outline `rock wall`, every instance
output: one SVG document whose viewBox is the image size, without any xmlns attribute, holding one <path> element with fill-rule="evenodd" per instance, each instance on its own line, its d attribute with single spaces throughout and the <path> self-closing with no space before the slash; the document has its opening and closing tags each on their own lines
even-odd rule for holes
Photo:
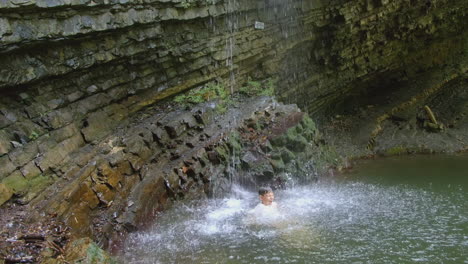
<svg viewBox="0 0 468 264">
<path fill-rule="evenodd" d="M 272 26 L 270 30 L 254 30 L 253 23 L 259 16 L 257 3 L 247 2 L 232 4 L 221 1 L 208 2 L 204 1 L 97 2 L 43 1 L 1 1 L 0 34 L 1 38 L 0 69 L 1 108 L 0 123 L 0 181 L 18 196 L 22 196 L 21 203 L 27 203 L 42 189 L 64 173 L 60 168 L 76 152 L 98 143 L 134 113 L 176 92 L 197 86 L 214 79 L 229 79 L 230 73 L 243 73 L 252 71 L 270 52 L 270 46 L 280 28 Z M 268 13 L 265 7 L 262 13 L 265 17 Z M 241 19 L 240 13 L 247 15 Z"/>
<path fill-rule="evenodd" d="M 284 53 L 277 64 L 283 67 L 281 80 L 288 83 L 280 86 L 279 95 L 286 101 L 297 103 L 319 118 L 325 113 L 336 113 L 343 109 L 349 109 L 358 104 L 371 104 L 376 94 L 385 95 L 393 92 L 409 80 L 419 80 L 427 78 L 426 72 L 441 75 L 419 88 L 419 92 L 454 78 L 466 79 L 468 34 L 466 28 L 467 6 L 463 1 L 413 1 L 401 0 L 391 1 L 344 1 L 325 7 L 326 15 L 320 12 L 315 12 L 315 16 L 309 15 L 304 17 L 304 28 L 310 29 L 311 40 L 298 43 L 299 47 Z"/>
<path fill-rule="evenodd" d="M 280 0 L 260 1 L 185 0 L 121 1 L 4 0 L 0 2 L 0 140 L 0 181 L 16 193 L 24 196 L 22 202 L 27 203 L 40 190 L 62 174 L 60 166 L 71 157 L 71 153 L 97 143 L 136 112 L 173 94 L 215 80 L 223 82 L 228 90 L 234 91 L 248 78 L 255 80 L 278 78 L 277 93 L 284 101 L 297 103 L 311 113 L 323 112 L 331 107 L 335 110 L 340 101 L 364 89 L 390 89 L 386 83 L 414 77 L 421 72 L 443 68 L 447 74 L 466 76 L 466 6 L 463 1 L 320 1 Z M 444 81 L 444 75 L 434 83 Z"/>
<path fill-rule="evenodd" d="M 330 165 L 338 162 L 339 158 L 335 152 L 323 144 L 322 137 L 312 120 L 295 105 L 282 105 L 270 97 L 243 98 L 232 102 L 233 108 L 228 112 L 220 113 L 215 106 L 220 102 L 212 101 L 198 105 L 188 110 L 169 102 L 148 108 L 128 120 L 128 124 L 119 126 L 116 132 L 108 136 L 98 144 L 89 145 L 73 153 L 70 159 L 62 162 L 59 170 L 63 173 L 47 185 L 44 192 L 35 192 L 39 196 L 20 208 L 24 212 L 16 213 L 14 204 L 0 209 L 0 224 L 9 222 L 9 226 L 1 227 L 3 238 L 20 237 L 17 242 L 6 239 L 0 245 L 5 248 L 0 255 L 6 259 L 19 259 L 25 255 L 37 262 L 46 258 L 35 255 L 38 247 L 47 249 L 51 245 L 28 241 L 23 242 L 23 237 L 40 237 L 39 241 L 56 239 L 56 249 L 67 244 L 69 237 L 56 233 L 70 230 L 72 237 L 90 237 L 104 248 L 118 249 L 128 232 L 140 230 L 157 221 L 157 215 L 177 200 L 203 198 L 229 194 L 233 183 L 238 183 L 247 188 L 258 188 L 259 184 L 281 188 L 292 182 L 292 178 L 309 182 L 326 172 Z M 67 256 L 81 253 L 68 244 L 65 251 L 49 249 L 48 257 L 53 261 L 61 254 Z M 65 228 L 56 228 L 55 221 L 51 224 L 53 231 L 44 227 L 40 228 L 37 223 L 48 223 L 51 219 L 63 221 Z M 31 189 L 25 197 L 18 194 L 12 201 L 21 202 L 32 193 Z M 14 232 L 22 232 L 21 237 Z"/>
<path fill-rule="evenodd" d="M 0 0 L 0 205 L 8 201 L 27 206 L 4 208 L 0 222 L 10 222 L 25 229 L 41 219 L 58 217 L 70 228 L 75 236 L 90 236 L 103 247 L 117 247 L 126 232 L 141 228 L 176 199 L 210 195 L 227 188 L 233 180 L 252 186 L 260 182 L 281 186 L 287 182 L 291 172 L 309 181 L 324 172 L 330 164 L 340 165 L 338 155 L 326 147 L 313 122 L 294 106 L 284 106 L 270 100 L 250 100 L 221 118 L 210 106 L 213 102 L 189 111 L 174 108 L 162 100 L 175 94 L 216 81 L 228 91 L 240 90 L 246 81 L 276 80 L 276 94 L 281 100 L 297 104 L 317 119 L 359 108 L 359 115 L 352 111 L 349 119 L 334 119 L 325 127 L 342 152 L 357 156 L 378 152 L 399 152 L 467 147 L 466 88 L 467 56 L 466 5 L 463 0 L 438 0 L 426 1 L 404 0 L 150 0 L 144 1 L 110 0 Z M 428 118 L 419 109 L 426 102 L 449 129 L 440 134 L 413 129 Z M 28 220 L 24 222 L 21 210 L 27 211 Z M 361 147 L 350 147 L 349 139 Z M 7 230 L 6 235 L 14 235 L 14 230 Z"/>
</svg>

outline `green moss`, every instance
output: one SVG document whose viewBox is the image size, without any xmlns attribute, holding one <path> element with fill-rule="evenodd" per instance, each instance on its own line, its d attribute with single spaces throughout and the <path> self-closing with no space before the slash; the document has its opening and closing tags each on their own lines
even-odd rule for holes
<svg viewBox="0 0 468 264">
<path fill-rule="evenodd" d="M 239 92 L 248 96 L 273 96 L 274 94 L 275 89 L 277 80 L 275 79 L 270 78 L 262 81 L 254 81 L 249 78 L 245 85 L 240 88 Z"/>
<path fill-rule="evenodd" d="M 27 191 L 29 187 L 29 184 L 26 178 L 18 171 L 16 171 L 9 176 L 2 180 L 2 183 L 6 186 L 11 189 L 16 193 L 14 194 L 22 193 Z"/>
<path fill-rule="evenodd" d="M 87 251 L 87 256 L 86 260 L 81 263 L 106 263 L 113 264 L 118 263 L 113 259 L 107 255 L 107 253 L 100 248 L 94 243 L 91 243 Z"/>
<path fill-rule="evenodd" d="M 271 164 L 275 172 L 280 172 L 284 171 L 286 167 L 285 164 L 282 159 L 278 159 L 280 160 L 270 160 L 270 164 Z"/>
<path fill-rule="evenodd" d="M 1 183 L 0 184 L 0 206 L 7 201 L 13 196 L 13 190 L 12 190 L 5 185 Z"/>
<path fill-rule="evenodd" d="M 270 141 L 272 145 L 272 146 L 276 147 L 280 147 L 285 145 L 286 143 L 286 141 L 285 136 L 281 135 L 282 136 L 278 136 L 274 138 L 270 139 Z"/>
<path fill-rule="evenodd" d="M 219 155 L 220 159 L 223 161 L 225 161 L 229 159 L 230 154 L 229 150 L 226 145 L 223 144 L 215 148 L 215 150 Z"/>
<path fill-rule="evenodd" d="M 69 248 L 67 249 L 65 258 L 67 262 L 71 263 L 84 264 L 102 263 L 103 264 L 113 264 L 117 262 L 111 257 L 95 243 L 91 239 L 87 238 L 82 238 L 72 242 Z"/>
<path fill-rule="evenodd" d="M 295 159 L 296 158 L 295 154 L 288 150 L 289 149 L 284 148 L 281 152 L 281 156 L 285 163 L 289 163 L 290 161 Z"/>
<path fill-rule="evenodd" d="M 392 155 L 390 156 L 396 155 L 400 155 L 407 154 L 407 152 L 408 152 L 406 148 L 402 146 L 397 146 L 392 148 L 391 148 L 386 151 L 386 155 Z"/>
<path fill-rule="evenodd" d="M 217 83 L 211 82 L 199 88 L 193 89 L 181 95 L 179 95 L 174 98 L 174 102 L 181 104 L 197 104 L 208 101 L 212 100 L 217 99 L 225 100 L 229 95 L 224 86 Z"/>
<path fill-rule="evenodd" d="M 38 138 L 39 136 L 39 135 L 36 131 L 32 131 L 28 137 L 30 140 L 34 140 Z"/>
<path fill-rule="evenodd" d="M 282 159 L 282 157 L 281 152 L 277 149 L 271 153 L 269 154 L 271 155 L 269 155 L 271 159 L 276 160 Z"/>
<path fill-rule="evenodd" d="M 305 114 L 302 120 L 302 124 L 304 128 L 304 129 L 312 131 L 316 131 L 317 129 L 315 122 L 306 114 Z"/>
<path fill-rule="evenodd" d="M 40 194 L 44 189 L 52 183 L 53 183 L 54 179 L 51 177 L 40 174 L 40 175 L 37 176 L 31 179 L 29 182 L 30 189 L 29 189 L 27 194 L 20 200 L 25 203 L 26 203 L 30 201 Z"/>
<path fill-rule="evenodd" d="M 234 132 L 229 136 L 228 140 L 228 144 L 231 152 L 234 153 L 240 153 L 242 149 L 242 146 L 240 142 L 240 134 L 236 132 Z"/>
<path fill-rule="evenodd" d="M 227 112 L 229 105 L 225 102 L 222 101 L 217 104 L 215 109 L 216 113 L 221 114 L 223 114 Z"/>
<path fill-rule="evenodd" d="M 186 107 L 214 100 L 218 100 L 215 110 L 218 114 L 224 114 L 230 106 L 234 104 L 228 92 L 223 85 L 219 84 L 220 83 L 211 82 L 199 88 L 193 89 L 183 94 L 177 96 L 172 100 L 176 103 Z"/>
</svg>

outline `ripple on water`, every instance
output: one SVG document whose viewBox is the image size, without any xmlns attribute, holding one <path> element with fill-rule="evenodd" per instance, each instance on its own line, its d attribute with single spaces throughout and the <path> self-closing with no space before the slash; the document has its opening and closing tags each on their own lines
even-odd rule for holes
<svg viewBox="0 0 468 264">
<path fill-rule="evenodd" d="M 390 186 L 358 182 L 342 182 L 300 187 L 282 191 L 276 193 L 280 213 L 286 216 L 283 220 L 266 225 L 248 225 L 245 220 L 249 210 L 257 204 L 257 195 L 241 189 L 237 189 L 237 196 L 229 199 L 208 200 L 200 204 L 181 204 L 161 216 L 153 228 L 146 232 L 132 234 L 128 240 L 121 261 L 126 263 L 306 263 L 467 263 L 468 212 L 465 203 L 467 197 L 462 188 L 452 188 L 450 192 L 439 193 L 431 190 L 402 185 Z"/>
</svg>

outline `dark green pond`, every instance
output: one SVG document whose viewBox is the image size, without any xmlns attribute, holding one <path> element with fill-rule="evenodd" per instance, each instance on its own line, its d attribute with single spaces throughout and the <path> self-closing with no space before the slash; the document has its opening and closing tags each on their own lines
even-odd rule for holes
<svg viewBox="0 0 468 264">
<path fill-rule="evenodd" d="M 402 157 L 363 161 L 350 172 L 310 186 L 299 186 L 275 193 L 279 208 L 272 217 L 256 215 L 262 220 L 252 223 L 250 210 L 259 202 L 256 194 L 236 187 L 229 198 L 180 204 L 160 217 L 152 229 L 146 232 L 133 234 L 127 242 L 124 253 L 121 257 L 122 263 L 458 263 L 468 263 L 468 155 L 451 156 L 424 156 Z"/>
</svg>

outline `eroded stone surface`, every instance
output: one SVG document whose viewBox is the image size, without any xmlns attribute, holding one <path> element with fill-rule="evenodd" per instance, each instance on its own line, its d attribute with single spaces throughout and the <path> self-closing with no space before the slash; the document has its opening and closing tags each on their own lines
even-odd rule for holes
<svg viewBox="0 0 468 264">
<path fill-rule="evenodd" d="M 40 174 L 31 178 L 25 169 L 13 177 L 19 177 L 14 190 L 23 196 L 16 201 L 23 204 L 29 203 L 31 210 L 55 216 L 64 221 L 74 235 L 91 237 L 106 248 L 118 247 L 119 239 L 124 238 L 126 233 L 141 229 L 153 222 L 158 213 L 167 208 L 176 200 L 201 198 L 219 195 L 230 188 L 232 177 L 237 177 L 247 186 L 254 187 L 258 184 L 268 184 L 280 189 L 291 179 L 285 173 L 289 172 L 302 179 L 310 181 L 325 171 L 337 156 L 336 152 L 330 151 L 321 143 L 321 138 L 312 120 L 295 106 L 279 104 L 269 96 L 253 99 L 245 98 L 243 103 L 237 102 L 238 106 L 223 114 L 216 113 L 212 101 L 184 111 L 174 104 L 166 104 L 156 108 L 150 108 L 129 120 L 129 125 L 119 127 L 99 144 L 89 146 L 83 151 L 78 150 L 53 170 L 59 175 Z M 281 144 L 274 146 L 269 142 L 282 137 Z M 319 152 L 327 158 L 313 159 Z M 168 127 L 177 127 L 175 135 Z M 200 118 L 200 114 L 214 118 Z M 248 159 L 249 154 L 257 159 Z"/>
<path fill-rule="evenodd" d="M 249 172 L 266 183 L 287 177 L 286 171 L 294 171 L 309 179 L 327 165 L 339 163 L 330 151 L 326 151 L 321 141 L 313 142 L 321 137 L 312 121 L 297 114 L 278 117 L 275 121 L 266 112 L 247 118 L 237 136 L 223 134 L 232 124 L 213 124 L 219 114 L 208 106 L 191 112 L 167 108 L 152 112 L 147 110 L 169 96 L 217 80 L 227 90 L 237 90 L 248 80 L 259 81 L 278 78 L 276 93 L 283 101 L 296 103 L 317 119 L 332 114 L 333 119 L 321 123 L 340 130 L 332 140 L 349 138 L 360 146 L 347 151 L 343 143 L 343 152 L 358 156 L 388 151 L 399 152 L 406 148 L 440 151 L 447 149 L 466 149 L 466 105 L 464 84 L 467 72 L 465 20 L 468 7 L 463 0 L 413 1 L 400 0 L 390 1 L 310 1 L 302 0 L 268 1 L 186 1 L 180 0 L 120 1 L 0 0 L 0 173 L 0 181 L 15 193 L 13 200 L 22 204 L 31 203 L 64 217 L 77 233 L 85 234 L 136 229 L 178 197 L 194 197 L 215 193 L 210 184 L 218 179 L 222 189 L 228 185 L 226 178 L 215 179 L 214 175 L 233 174 L 225 169 L 229 154 L 239 153 L 239 166 L 256 170 Z M 434 133 L 418 126 L 428 118 L 419 111 L 425 104 L 429 105 L 446 129 Z M 240 155 L 247 142 L 257 149 Z M 300 159 L 318 157 L 314 164 L 302 164 Z M 263 30 L 255 29 L 253 25 L 258 20 L 266 24 Z M 294 107 L 281 106 L 283 112 L 295 112 Z M 109 237 L 101 236 L 104 245 Z M 262 128 L 273 133 L 264 135 Z M 461 84 L 455 89 L 452 81 Z M 136 195 L 137 189 L 146 195 Z"/>
</svg>

